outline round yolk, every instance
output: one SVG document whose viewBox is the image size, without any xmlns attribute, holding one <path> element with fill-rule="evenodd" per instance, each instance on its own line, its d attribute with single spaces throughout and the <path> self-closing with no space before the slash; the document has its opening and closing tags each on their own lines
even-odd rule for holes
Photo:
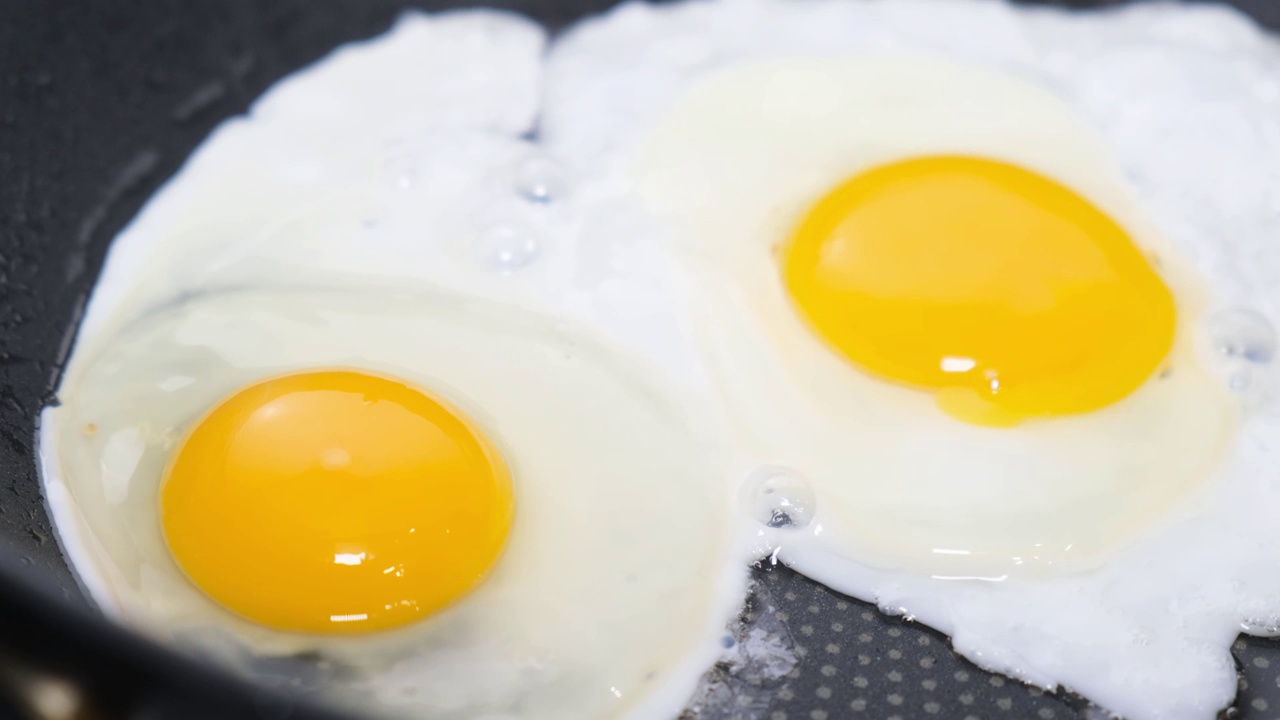
<svg viewBox="0 0 1280 720">
<path fill-rule="evenodd" d="M 1125 397 L 1149 377 L 1171 349 L 1176 315 L 1171 293 L 1124 230 L 1085 199 L 1050 179 L 1006 163 L 969 157 L 937 156 L 895 162 L 854 177 L 822 198 L 804 218 L 780 254 L 784 282 L 800 314 L 824 341 L 848 360 L 877 377 L 934 392 L 940 408 L 959 419 L 982 425 L 1007 426 L 1025 419 L 1093 411 Z"/>
<path fill-rule="evenodd" d="M 170 463 L 160 491 L 161 520 L 168 547 L 186 575 L 215 601 L 246 618 L 279 630 L 338 633 L 394 628 L 420 619 L 463 596 L 485 576 L 502 551 L 512 521 L 513 503 L 509 471 L 495 448 L 462 413 L 426 392 L 393 379 L 352 371 L 313 371 L 269 379 L 246 388 L 223 400 L 196 425 Z"/>
</svg>

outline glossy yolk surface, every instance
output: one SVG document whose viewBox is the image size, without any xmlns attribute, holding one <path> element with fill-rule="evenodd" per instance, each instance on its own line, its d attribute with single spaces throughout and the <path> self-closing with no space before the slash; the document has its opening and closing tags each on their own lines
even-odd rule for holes
<svg viewBox="0 0 1280 720">
<path fill-rule="evenodd" d="M 393 628 L 423 618 L 463 595 L 486 575 L 504 546 L 514 511 L 508 467 L 488 439 L 459 411 L 419 389 L 394 379 L 352 371 L 313 371 L 269 379 L 239 391 L 221 402 L 199 422 L 170 463 L 160 491 L 161 520 L 170 551 L 188 577 L 219 604 L 253 621 L 281 630 L 336 633 Z"/>
<path fill-rule="evenodd" d="M 823 197 L 804 218 L 780 253 L 783 281 L 799 313 L 827 344 L 855 365 L 880 378 L 931 391 L 943 411 L 973 424 L 1006 426 L 1024 419 L 1092 411 L 1121 399 L 1142 384 L 1162 362 L 1174 341 L 1175 311 L 1172 294 L 1124 230 L 1081 196 L 1048 178 L 1010 164 L 972 157 L 931 156 L 887 164 L 852 178 Z"/>
</svg>

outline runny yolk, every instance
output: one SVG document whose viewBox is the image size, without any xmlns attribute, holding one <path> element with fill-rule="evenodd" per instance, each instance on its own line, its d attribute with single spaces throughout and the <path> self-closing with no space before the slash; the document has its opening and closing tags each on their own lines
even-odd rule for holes
<svg viewBox="0 0 1280 720">
<path fill-rule="evenodd" d="M 1176 313 L 1171 292 L 1122 228 L 1084 198 L 1048 178 L 1007 163 L 962 156 L 932 156 L 891 163 L 853 177 L 821 199 L 803 219 L 780 253 L 783 281 L 800 315 L 831 348 L 872 376 L 933 392 L 941 409 L 959 419 L 979 425 L 1006 426 L 1028 419 L 1094 411 L 1127 396 L 1150 376 L 1172 348 Z"/>
<path fill-rule="evenodd" d="M 417 388 L 391 378 L 352 371 L 308 371 L 261 381 L 226 398 L 197 423 L 171 461 L 160 491 L 161 521 L 169 548 L 184 573 L 214 601 L 249 619 L 278 630 L 344 633 L 394 628 L 423 618 L 462 596 L 484 578 L 504 547 L 514 512 L 508 467 L 489 440 L 457 409 Z"/>
</svg>

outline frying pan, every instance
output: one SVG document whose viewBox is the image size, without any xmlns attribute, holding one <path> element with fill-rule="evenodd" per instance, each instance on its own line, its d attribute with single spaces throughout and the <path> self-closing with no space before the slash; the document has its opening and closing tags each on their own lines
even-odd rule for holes
<svg viewBox="0 0 1280 720">
<path fill-rule="evenodd" d="M 8 0 L 0 12 L 0 718 L 183 718 L 339 719 L 292 688 L 245 681 L 141 639 L 103 619 L 80 592 L 61 555 L 41 497 L 34 458 L 35 423 L 41 406 L 55 402 L 59 373 L 109 241 L 219 121 L 246 110 L 252 100 L 279 78 L 319 58 L 341 43 L 379 34 L 408 5 L 437 11 L 469 3 L 446 0 L 211 0 L 69 3 Z M 755 584 L 743 620 L 768 626 L 800 656 L 792 672 L 772 680 L 716 667 L 708 675 L 712 695 L 735 703 L 710 703 L 697 719 L 836 720 L 843 718 L 1100 718 L 1106 716 L 1069 693 L 1048 694 L 983 671 L 950 653 L 944 636 L 828 590 L 784 568 L 765 565 L 754 570 Z M 1280 642 L 1242 636 L 1232 648 L 1241 670 L 1240 698 L 1223 716 L 1253 720 L 1280 716 Z M 485 5 L 519 11 L 554 29 L 612 5 L 614 0 L 489 0 Z M 1273 29 L 1280 29 L 1280 1 L 1236 0 L 1231 3 Z M 1092 8 L 1113 2 L 1078 0 L 1058 4 Z"/>
</svg>

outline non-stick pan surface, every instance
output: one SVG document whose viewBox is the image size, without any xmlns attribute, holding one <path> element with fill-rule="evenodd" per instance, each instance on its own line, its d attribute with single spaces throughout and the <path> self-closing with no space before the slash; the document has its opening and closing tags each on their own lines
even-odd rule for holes
<svg viewBox="0 0 1280 720">
<path fill-rule="evenodd" d="M 80 593 L 61 556 L 42 502 L 34 459 L 35 422 L 42 404 L 54 402 L 59 370 L 110 239 L 219 121 L 244 110 L 268 85 L 346 42 L 384 31 L 405 6 L 445 9 L 466 3 L 377 0 L 137 0 L 128 3 L 9 0 L 0 4 L 0 540 L 0 691 L 0 717 L 38 717 L 29 708 L 51 699 L 78 699 L 81 718 L 334 718 L 288 690 L 251 686 L 138 639 L 101 619 Z M 745 672 L 730 676 L 713 670 L 717 692 L 737 698 L 735 714 L 719 709 L 700 717 L 811 720 L 851 718 L 1101 718 L 1078 697 L 1049 695 L 983 671 L 951 654 L 945 637 L 834 593 L 781 567 L 762 567 L 746 614 L 792 644 L 801 661 L 789 675 L 769 681 Z M 1280 642 L 1243 637 L 1232 648 L 1243 675 L 1235 718 L 1280 718 Z M 613 4 L 610 0 L 499 0 L 483 4 L 520 11 L 554 29 Z M 1237 0 L 1232 3 L 1272 28 L 1280 28 L 1280 0 Z M 1084 8 L 1112 3 L 1086 1 L 1060 3 Z"/>
</svg>

